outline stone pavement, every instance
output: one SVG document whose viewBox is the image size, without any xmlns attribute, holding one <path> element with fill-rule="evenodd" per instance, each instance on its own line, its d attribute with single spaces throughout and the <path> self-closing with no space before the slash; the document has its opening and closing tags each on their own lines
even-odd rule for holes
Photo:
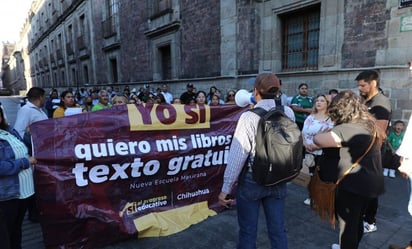
<svg viewBox="0 0 412 249">
<path fill-rule="evenodd" d="M 107 246 L 105 249 L 133 249 L 137 248 L 152 249 L 166 248 L 171 249 L 201 249 L 205 248 L 230 249 L 236 248 L 237 232 L 236 210 L 228 210 L 195 225 L 179 233 L 166 237 L 133 239 Z M 387 249 L 390 243 L 407 244 L 412 238 L 412 218 L 407 211 L 407 205 L 409 193 L 408 181 L 398 175 L 396 179 L 385 178 L 386 192 L 380 199 L 380 206 L 377 217 L 378 232 L 365 234 L 360 245 L 360 249 Z M 309 207 L 303 204 L 303 200 L 307 197 L 307 189 L 296 183 L 290 183 L 288 187 L 288 195 L 286 203 L 286 224 L 290 249 L 329 249 L 332 243 L 338 242 L 338 231 L 331 228 L 329 224 L 322 221 L 311 211 Z M 39 225 L 25 222 L 24 229 L 24 238 L 23 249 L 44 249 L 41 239 L 41 233 Z M 257 248 L 262 249 L 270 248 L 267 236 L 263 212 L 261 212 Z"/>
</svg>

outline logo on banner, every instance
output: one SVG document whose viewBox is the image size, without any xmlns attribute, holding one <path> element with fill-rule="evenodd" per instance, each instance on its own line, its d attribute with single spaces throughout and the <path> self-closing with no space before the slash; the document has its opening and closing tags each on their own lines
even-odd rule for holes
<svg viewBox="0 0 412 249">
<path fill-rule="evenodd" d="M 207 105 L 154 105 L 147 104 L 143 105 L 127 105 L 130 127 L 131 131 L 138 131 L 150 129 L 151 130 L 167 130 L 190 129 L 197 129 L 210 128 L 210 107 Z"/>
</svg>

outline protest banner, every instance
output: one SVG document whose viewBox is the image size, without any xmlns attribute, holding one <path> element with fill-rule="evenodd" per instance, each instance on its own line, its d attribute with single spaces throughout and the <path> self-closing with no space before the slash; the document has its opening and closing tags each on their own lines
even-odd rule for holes
<svg viewBox="0 0 412 249">
<path fill-rule="evenodd" d="M 96 248 L 133 237 L 164 236 L 178 232 L 223 210 L 218 201 L 229 149 L 237 122 L 241 113 L 245 110 L 234 105 L 227 105 L 215 107 L 203 105 L 129 105 L 38 122 L 31 126 L 34 154 L 38 162 L 35 171 L 35 184 L 37 201 L 41 214 L 40 219 L 45 246 L 49 248 Z"/>
</svg>

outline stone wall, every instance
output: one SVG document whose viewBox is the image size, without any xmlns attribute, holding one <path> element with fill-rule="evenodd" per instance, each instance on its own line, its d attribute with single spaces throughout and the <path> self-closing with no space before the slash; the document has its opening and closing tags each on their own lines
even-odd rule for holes
<svg viewBox="0 0 412 249">
<path fill-rule="evenodd" d="M 345 13 L 344 42 L 342 50 L 342 68 L 352 68 L 371 67 L 375 66 L 377 50 L 386 49 L 388 45 L 387 40 L 387 22 L 390 18 L 390 11 L 387 7 L 386 0 L 365 0 L 363 1 L 345 1 L 346 3 Z"/>
<path fill-rule="evenodd" d="M 221 64 L 220 63 L 220 36 L 220 0 L 200 1 L 195 1 L 187 0 L 182 2 L 181 6 L 182 24 L 180 31 L 182 36 L 180 47 L 181 51 L 181 70 L 179 78 L 197 78 L 215 76 L 220 75 Z"/>
</svg>

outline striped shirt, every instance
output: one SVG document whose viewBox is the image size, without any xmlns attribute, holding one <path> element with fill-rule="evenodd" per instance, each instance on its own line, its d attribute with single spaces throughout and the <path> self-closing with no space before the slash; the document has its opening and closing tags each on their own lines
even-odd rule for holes
<svg viewBox="0 0 412 249">
<path fill-rule="evenodd" d="M 34 194 L 33 167 L 31 167 L 22 170 L 18 173 L 20 194 L 19 199 L 24 199 Z M 24 157 L 29 158 L 28 150 L 24 143 L 17 138 L 13 135 L 5 131 L 0 131 L 0 138 L 7 141 L 10 145 L 13 150 L 15 157 L 15 159 L 19 159 Z"/>
<path fill-rule="evenodd" d="M 227 164 L 224 175 L 224 182 L 222 188 L 222 193 L 231 193 L 234 186 L 249 156 L 253 162 L 255 151 L 255 138 L 257 130 L 257 125 L 260 118 L 257 114 L 247 111 L 240 116 L 234 135 L 228 157 Z M 272 99 L 263 99 L 254 106 L 268 110 L 275 107 L 275 101 Z M 294 111 L 289 107 L 285 106 L 285 113 L 291 120 L 295 121 Z"/>
</svg>

